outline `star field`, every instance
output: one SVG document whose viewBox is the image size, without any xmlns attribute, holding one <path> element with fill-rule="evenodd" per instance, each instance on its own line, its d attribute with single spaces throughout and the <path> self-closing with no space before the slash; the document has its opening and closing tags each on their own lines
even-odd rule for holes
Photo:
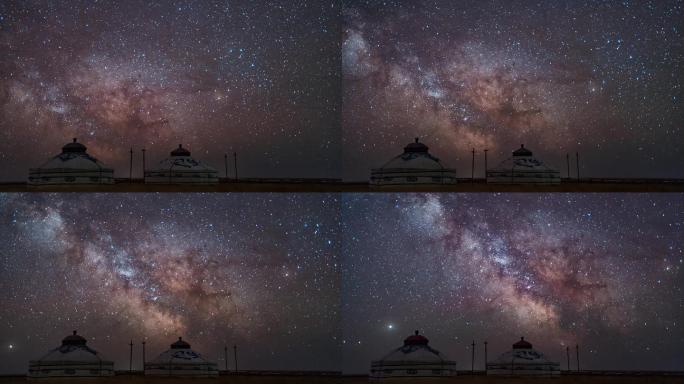
<svg viewBox="0 0 684 384">
<path fill-rule="evenodd" d="M 682 1 L 592 1 L 576 2 L 554 1 L 369 1 L 345 3 L 342 51 L 343 79 L 343 151 L 344 178 L 366 179 L 369 167 L 378 167 L 397 153 L 417 135 L 449 166 L 456 167 L 460 177 L 470 177 L 470 150 L 477 150 L 476 173 L 483 174 L 483 150 L 489 149 L 489 166 L 496 165 L 523 143 L 547 163 L 565 172 L 565 154 L 579 152 L 582 175 L 597 177 L 682 177 L 684 154 L 680 143 L 684 140 L 682 102 Z"/>
<path fill-rule="evenodd" d="M 684 224 L 684 200 L 680 194 L 351 194 L 343 196 L 342 279 L 343 371 L 351 373 L 367 372 L 370 361 L 382 357 L 416 329 L 430 339 L 430 345 L 458 362 L 459 369 L 470 369 L 472 340 L 476 340 L 476 369 L 483 369 L 483 342 L 488 340 L 488 355 L 491 360 L 507 350 L 522 336 L 566 369 L 565 347 L 579 344 L 583 369 L 620 370 L 681 370 L 684 323 L 684 242 L 681 235 Z"/>
<path fill-rule="evenodd" d="M 0 373 L 24 373 L 29 359 L 36 359 L 59 344 L 74 329 L 89 339 L 89 345 L 114 362 L 117 369 L 128 369 L 128 344 L 132 338 L 135 345 L 135 369 L 141 369 L 141 341 L 147 339 L 147 359 L 154 358 L 180 336 L 224 369 L 223 346 L 231 348 L 229 363 L 232 367 L 232 346 L 237 344 L 240 369 L 336 369 L 338 362 L 339 293 L 337 235 L 339 202 L 330 195 L 126 194 L 27 194 L 7 194 L 0 196 L 0 246 L 3 250 L 0 271 L 0 358 L 3 362 Z"/>
<path fill-rule="evenodd" d="M 223 154 L 237 152 L 242 176 L 331 177 L 338 174 L 339 122 L 338 115 L 340 70 L 339 7 L 335 2 L 303 1 L 266 2 L 202 1 L 128 1 L 106 2 L 76 1 L 46 2 L 4 1 L 0 5 L 0 157 L 5 165 L 0 180 L 24 180 L 29 167 L 38 167 L 75 136 L 88 147 L 91 154 L 114 168 L 119 177 L 128 177 L 128 151 L 132 146 L 136 153 L 135 172 L 141 174 L 140 158 L 143 147 L 148 151 L 148 164 L 156 164 L 181 142 L 200 159 L 223 171 Z"/>
</svg>

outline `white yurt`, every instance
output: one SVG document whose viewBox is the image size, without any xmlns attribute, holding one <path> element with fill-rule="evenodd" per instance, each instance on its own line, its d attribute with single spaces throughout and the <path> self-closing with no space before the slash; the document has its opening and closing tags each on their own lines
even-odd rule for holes
<svg viewBox="0 0 684 384">
<path fill-rule="evenodd" d="M 373 185 L 403 185 L 426 184 L 451 184 L 456 183 L 455 169 L 446 168 L 439 159 L 431 155 L 428 151 L 429 148 L 424 144 L 419 142 L 419 138 L 415 138 L 415 142 L 408 144 L 404 149 L 403 153 L 393 158 L 381 167 L 371 170 L 371 176 L 370 183 Z"/>
<path fill-rule="evenodd" d="M 104 360 L 98 352 L 86 346 L 87 340 L 73 331 L 73 334 L 66 337 L 62 340 L 62 345 L 50 351 L 39 359 L 30 361 L 28 376 L 32 378 L 61 377 L 89 377 L 114 376 L 113 362 Z"/>
<path fill-rule="evenodd" d="M 527 376 L 556 376 L 560 375 L 560 363 L 550 361 L 544 357 L 542 353 L 532 348 L 532 344 L 526 341 L 522 338 L 513 345 L 511 350 L 503 354 L 496 359 L 486 364 L 487 375 Z"/>
<path fill-rule="evenodd" d="M 424 377 L 437 377 L 454 376 L 456 373 L 456 362 L 449 359 L 437 350 L 433 349 L 428 345 L 429 340 L 423 336 L 416 330 L 414 335 L 407 337 L 402 346 L 393 350 L 388 354 L 379 360 L 372 361 L 370 375 L 372 379 L 394 378 L 405 377 L 403 378 Z"/>
<path fill-rule="evenodd" d="M 487 183 L 510 184 L 560 184 L 560 171 L 545 165 L 542 161 L 535 158 L 532 152 L 521 144 L 521 147 L 513 152 L 511 157 L 502 162 L 498 167 L 486 170 L 486 175 Z"/>
<path fill-rule="evenodd" d="M 164 376 L 201 377 L 214 377 L 218 376 L 218 370 L 215 362 L 211 362 L 202 357 L 199 353 L 191 349 L 190 344 L 183 340 L 180 336 L 177 341 L 170 345 L 170 349 L 160 354 L 157 358 L 144 364 L 145 375 Z"/>
<path fill-rule="evenodd" d="M 63 146 L 61 154 L 55 156 L 39 167 L 29 169 L 29 175 L 28 184 L 33 185 L 54 185 L 65 184 L 69 185 L 78 184 L 114 184 L 113 170 L 107 167 L 101 162 L 87 153 L 87 149 L 85 145 L 78 143 L 75 137 L 72 142 Z"/>
<path fill-rule="evenodd" d="M 154 169 L 144 172 L 145 183 L 166 184 L 214 184 L 218 183 L 218 178 L 217 171 L 213 168 L 191 157 L 191 152 L 179 145 L 176 149 L 171 152 L 169 157 L 160 162 L 158 166 Z"/>
</svg>

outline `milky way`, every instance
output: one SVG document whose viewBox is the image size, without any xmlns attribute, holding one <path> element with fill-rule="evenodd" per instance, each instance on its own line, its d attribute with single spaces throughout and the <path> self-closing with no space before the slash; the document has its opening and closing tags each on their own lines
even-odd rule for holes
<svg viewBox="0 0 684 384">
<path fill-rule="evenodd" d="M 139 157 L 141 148 L 146 148 L 153 164 L 182 142 L 199 158 L 222 170 L 224 153 L 238 152 L 243 176 L 338 176 L 340 77 L 339 41 L 340 7 L 334 2 L 285 1 L 278 3 L 218 1 L 128 1 L 106 2 L 76 1 L 48 2 L 2 1 L 0 7 L 0 154 L 5 165 L 0 180 L 24 180 L 29 167 L 39 166 L 75 136 L 88 146 L 91 154 L 115 168 L 121 178 L 128 175 L 128 151 L 132 146 Z"/>
<path fill-rule="evenodd" d="M 587 176 L 646 177 L 682 177 L 684 154 L 679 144 L 684 140 L 681 77 L 684 54 L 681 31 L 682 5 L 680 1 L 609 2 L 521 1 L 370 1 L 363 3 L 349 2 L 344 11 L 344 40 L 342 44 L 344 177 L 360 179 L 368 177 L 368 168 L 383 164 L 416 136 L 420 136 L 444 162 L 459 169 L 460 177 L 470 177 L 470 150 L 477 150 L 477 171 L 482 173 L 483 149 L 489 149 L 489 160 L 498 163 L 523 142 L 549 164 L 565 171 L 565 153 L 580 152 L 582 173 Z"/>
<path fill-rule="evenodd" d="M 684 225 L 684 199 L 682 195 L 612 194 L 440 194 L 400 195 L 374 194 L 343 196 L 342 279 L 343 369 L 348 372 L 366 372 L 370 360 L 376 359 L 402 343 L 403 338 L 419 328 L 431 341 L 432 346 L 458 361 L 460 369 L 470 369 L 470 344 L 476 339 L 477 369 L 482 369 L 484 340 L 489 342 L 489 359 L 509 349 L 521 335 L 565 368 L 565 347 L 579 345 L 585 369 L 681 369 L 684 338 L 684 242 L 681 236 Z"/>
<path fill-rule="evenodd" d="M 108 194 L 70 195 L 9 195 L 1 196 L 0 204 L 2 263 L 0 270 L 0 344 L 1 372 L 25 372 L 27 360 L 39 357 L 74 329 L 88 338 L 91 346 L 115 361 L 118 369 L 128 368 L 128 344 L 132 338 L 136 344 L 136 366 L 140 369 L 140 342 L 147 337 L 148 359 L 167 348 L 179 335 L 223 368 L 223 346 L 238 344 L 241 367 L 265 369 L 336 369 L 337 363 L 339 305 L 337 232 L 339 204 L 332 195 L 114 195 Z"/>
</svg>

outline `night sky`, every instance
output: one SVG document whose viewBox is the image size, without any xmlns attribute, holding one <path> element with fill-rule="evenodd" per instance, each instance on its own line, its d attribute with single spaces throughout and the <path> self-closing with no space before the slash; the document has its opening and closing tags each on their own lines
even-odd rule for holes
<svg viewBox="0 0 684 384">
<path fill-rule="evenodd" d="M 579 152 L 583 176 L 648 177 L 684 177 L 682 86 L 684 52 L 682 31 L 683 1 L 443 1 L 387 1 L 345 2 L 342 53 L 343 81 L 343 160 L 345 178 L 366 179 L 370 168 L 379 166 L 402 151 L 403 146 L 419 135 L 447 165 L 457 168 L 459 177 L 470 177 L 471 148 L 477 149 L 477 172 L 483 176 L 483 149 L 489 149 L 489 166 L 498 164 L 523 143 L 546 163 L 566 172 L 565 154 Z"/>
<path fill-rule="evenodd" d="M 232 368 L 232 345 L 238 344 L 239 369 L 336 369 L 339 364 L 339 244 L 337 240 L 339 201 L 332 195 L 180 194 L 5 194 L 0 196 L 0 308 L 0 373 L 26 373 L 29 359 L 36 359 L 58 345 L 74 329 L 87 338 L 90 346 L 115 362 L 115 369 L 128 369 L 128 342 L 135 340 L 135 369 L 141 369 L 141 341 L 147 337 L 147 359 L 153 359 L 180 336 L 224 370 L 223 346 L 231 348 L 229 363 Z"/>
<path fill-rule="evenodd" d="M 566 369 L 565 346 L 580 344 L 580 362 L 582 369 L 681 370 L 684 359 L 684 237 L 684 196 L 678 194 L 386 194 L 346 194 L 342 200 L 342 285 L 343 369 L 347 372 L 367 372 L 371 361 L 402 345 L 403 339 L 417 329 L 430 339 L 430 345 L 456 360 L 459 369 L 471 369 L 470 344 L 476 340 L 476 368 L 483 369 L 483 342 L 488 340 L 488 355 L 491 360 L 509 349 L 522 335 L 542 352 Z"/>
<path fill-rule="evenodd" d="M 26 180 L 29 167 L 38 167 L 75 136 L 88 147 L 91 154 L 114 168 L 117 176 L 128 177 L 128 152 L 131 146 L 136 152 L 136 172 L 140 173 L 142 148 L 148 149 L 148 164 L 156 164 L 181 142 L 199 159 L 215 166 L 223 176 L 223 154 L 238 151 L 238 163 L 243 176 L 339 177 L 340 42 L 341 6 L 335 1 L 286 1 L 264 2 L 238 1 L 124 1 L 0 1 L 0 158 L 3 162 L 0 180 Z"/>
</svg>

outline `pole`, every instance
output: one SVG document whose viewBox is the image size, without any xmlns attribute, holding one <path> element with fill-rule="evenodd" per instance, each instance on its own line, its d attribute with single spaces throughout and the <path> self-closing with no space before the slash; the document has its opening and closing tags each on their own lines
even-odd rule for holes
<svg viewBox="0 0 684 384">
<path fill-rule="evenodd" d="M 227 180 L 228 178 L 228 165 L 227 154 L 224 154 L 224 160 L 225 172 L 225 176 Z"/>
<path fill-rule="evenodd" d="M 228 350 L 227 346 L 224 346 L 224 352 L 225 366 L 225 370 L 228 371 L 228 359 L 227 350 Z"/>
<path fill-rule="evenodd" d="M 570 173 L 570 166 L 569 157 L 569 153 L 566 153 L 566 157 L 567 171 L 567 177 L 569 180 L 571 176 Z"/>
<path fill-rule="evenodd" d="M 132 182 L 132 177 L 133 159 L 133 150 L 131 146 L 130 153 L 130 159 L 129 176 L 129 182 Z"/>
<path fill-rule="evenodd" d="M 577 177 L 578 182 L 580 178 L 580 174 L 579 169 L 580 171 L 579 162 L 579 156 L 577 151 L 576 154 L 576 159 Z"/>
<path fill-rule="evenodd" d="M 488 149 L 484 149 L 484 154 L 485 172 L 485 179 L 487 176 L 488 162 L 487 155 Z"/>
<path fill-rule="evenodd" d="M 236 374 L 238 372 L 237 355 L 237 347 L 238 346 L 234 345 L 234 356 L 235 370 Z"/>
<path fill-rule="evenodd" d="M 580 370 L 579 357 L 579 347 L 580 346 L 576 345 L 576 351 L 577 367 L 577 372 L 581 371 Z"/>
<path fill-rule="evenodd" d="M 145 155 L 146 149 L 143 148 L 142 151 L 142 162 L 143 178 L 144 180 L 146 166 Z"/>
<path fill-rule="evenodd" d="M 133 345 L 132 338 L 129 345 L 130 345 L 129 363 L 129 372 L 133 371 L 132 370 L 132 361 Z"/>
<path fill-rule="evenodd" d="M 487 346 L 488 342 L 486 340 L 484 343 L 484 348 L 485 364 L 485 372 L 487 369 Z"/>
<path fill-rule="evenodd" d="M 472 151 L 472 155 L 471 172 L 471 181 L 474 182 L 474 170 L 475 154 L 475 150 L 473 147 Z"/>
<path fill-rule="evenodd" d="M 145 354 L 145 348 L 146 342 L 144 341 L 142 341 L 142 353 L 143 371 L 144 371 L 146 359 Z"/>
<path fill-rule="evenodd" d="M 566 346 L 566 350 L 567 364 L 567 370 L 569 373 L 570 369 L 570 363 L 569 350 L 569 346 Z"/>
<path fill-rule="evenodd" d="M 474 372 L 474 367 L 475 349 L 475 344 L 474 339 L 472 343 L 471 360 L 471 372 Z"/>
<path fill-rule="evenodd" d="M 237 163 L 237 154 L 238 153 L 234 152 L 234 170 L 235 178 L 236 182 L 238 180 Z"/>
</svg>

